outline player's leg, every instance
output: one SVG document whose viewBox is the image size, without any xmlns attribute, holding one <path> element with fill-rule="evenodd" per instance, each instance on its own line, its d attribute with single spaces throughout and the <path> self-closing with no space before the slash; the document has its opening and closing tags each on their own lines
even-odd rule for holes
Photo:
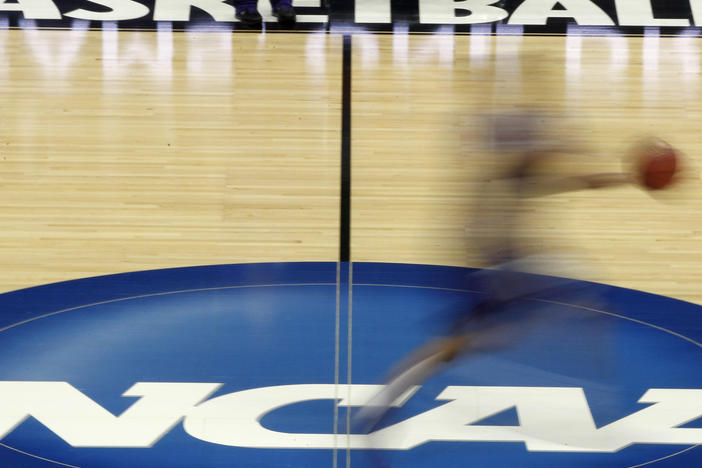
<svg viewBox="0 0 702 468">
<path fill-rule="evenodd" d="M 377 429 L 394 402 L 415 386 L 422 383 L 441 370 L 447 362 L 451 361 L 459 352 L 455 349 L 456 344 L 445 339 L 441 339 L 424 346 L 414 353 L 399 366 L 382 390 L 363 406 L 355 418 L 355 426 L 363 432 L 370 433 Z"/>
</svg>

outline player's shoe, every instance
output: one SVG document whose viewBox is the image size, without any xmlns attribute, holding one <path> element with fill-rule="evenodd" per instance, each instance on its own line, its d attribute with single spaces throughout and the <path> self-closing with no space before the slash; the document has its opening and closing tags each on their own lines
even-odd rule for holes
<svg viewBox="0 0 702 468">
<path fill-rule="evenodd" d="M 243 7 L 238 9 L 236 13 L 236 18 L 240 20 L 243 26 L 253 28 L 261 27 L 262 23 L 262 17 L 255 7 Z"/>
<path fill-rule="evenodd" d="M 281 2 L 274 6 L 273 7 L 273 15 L 278 19 L 279 23 L 288 25 L 296 23 L 296 14 L 293 8 L 289 3 L 285 2 Z"/>
</svg>

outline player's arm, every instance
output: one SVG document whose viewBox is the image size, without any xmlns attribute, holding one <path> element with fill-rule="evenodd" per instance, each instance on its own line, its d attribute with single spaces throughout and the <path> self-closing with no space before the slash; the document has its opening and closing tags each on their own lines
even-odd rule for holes
<svg viewBox="0 0 702 468">
<path fill-rule="evenodd" d="M 576 180 L 577 178 L 583 186 L 582 188 L 588 188 L 593 189 L 610 187 L 633 183 L 633 179 L 630 173 L 599 173 L 597 174 L 592 174 L 580 176 L 576 176 Z"/>
<path fill-rule="evenodd" d="M 560 193 L 591 189 L 595 189 L 618 186 L 633 183 L 634 181 L 630 173 L 598 173 L 592 174 L 563 177 L 536 177 L 530 178 L 525 191 L 525 195 L 532 197 L 551 195 Z"/>
</svg>

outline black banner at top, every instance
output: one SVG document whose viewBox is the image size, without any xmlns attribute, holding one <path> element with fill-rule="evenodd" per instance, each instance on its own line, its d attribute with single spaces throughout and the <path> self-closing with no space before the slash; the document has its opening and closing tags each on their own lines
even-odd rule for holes
<svg viewBox="0 0 702 468">
<path fill-rule="evenodd" d="M 651 28 L 662 34 L 698 34 L 702 28 L 702 0 L 404 0 L 295 0 L 294 5 L 298 14 L 298 22 L 292 29 L 304 31 L 442 31 L 464 33 L 533 34 L 572 33 L 604 34 L 615 29 L 620 32 L 636 34 Z M 164 25 L 174 29 L 200 29 L 237 30 L 242 28 L 235 18 L 235 0 L 0 0 L 0 28 L 32 28 L 36 27 L 69 28 L 119 28 L 158 29 Z M 269 0 L 259 0 L 259 9 L 264 18 L 264 29 L 272 31 L 283 30 L 272 15 Z"/>
</svg>

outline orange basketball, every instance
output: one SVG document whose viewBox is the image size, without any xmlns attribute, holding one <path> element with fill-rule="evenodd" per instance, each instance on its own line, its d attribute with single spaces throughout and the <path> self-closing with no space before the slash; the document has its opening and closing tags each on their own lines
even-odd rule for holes
<svg viewBox="0 0 702 468">
<path fill-rule="evenodd" d="M 674 182 L 675 176 L 679 166 L 679 156 L 676 150 L 667 143 L 661 140 L 651 140 L 643 144 L 639 149 L 639 171 L 641 184 L 650 190 L 658 190 L 666 188 Z"/>
</svg>

